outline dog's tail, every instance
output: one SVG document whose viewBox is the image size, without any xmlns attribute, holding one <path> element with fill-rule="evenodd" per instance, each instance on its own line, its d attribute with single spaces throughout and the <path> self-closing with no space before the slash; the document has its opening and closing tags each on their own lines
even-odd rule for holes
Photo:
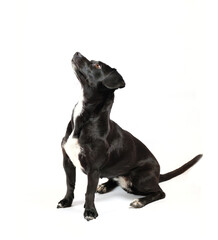
<svg viewBox="0 0 218 240">
<path fill-rule="evenodd" d="M 159 182 L 161 182 L 169 180 L 172 178 L 173 178 L 183 173 L 191 167 L 200 160 L 200 158 L 204 155 L 200 154 L 198 155 L 188 162 L 179 168 L 175 170 L 165 174 L 160 174 Z"/>
</svg>

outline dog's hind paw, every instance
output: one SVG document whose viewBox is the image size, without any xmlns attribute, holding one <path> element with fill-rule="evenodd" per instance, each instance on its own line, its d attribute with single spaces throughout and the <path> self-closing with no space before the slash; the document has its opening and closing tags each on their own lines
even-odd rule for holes
<svg viewBox="0 0 218 240">
<path fill-rule="evenodd" d="M 97 188 L 97 193 L 98 193 L 102 194 L 107 193 L 111 191 L 118 186 L 117 182 L 112 179 L 109 179 L 108 181 L 104 183 L 99 185 Z"/>
<path fill-rule="evenodd" d="M 98 193 L 102 194 L 107 193 L 107 186 L 106 188 L 105 184 L 102 184 L 98 186 L 97 189 L 97 193 Z"/>
<path fill-rule="evenodd" d="M 137 199 L 133 201 L 130 205 L 131 207 L 136 208 L 142 208 L 144 205 L 139 201 L 141 200 Z"/>
</svg>

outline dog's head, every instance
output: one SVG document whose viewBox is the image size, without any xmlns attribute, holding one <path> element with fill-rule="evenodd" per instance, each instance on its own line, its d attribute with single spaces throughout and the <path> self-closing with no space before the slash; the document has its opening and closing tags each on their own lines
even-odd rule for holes
<svg viewBox="0 0 218 240">
<path fill-rule="evenodd" d="M 109 91 L 114 90 L 125 87 L 125 83 L 122 77 L 117 71 L 116 69 L 112 68 L 104 63 L 99 61 L 94 61 L 92 60 L 90 61 L 81 54 L 79 52 L 75 53 L 72 60 L 72 64 L 76 74 L 83 88 L 84 87 L 88 87 L 96 89 L 100 91 L 103 90 L 107 90 Z"/>
</svg>

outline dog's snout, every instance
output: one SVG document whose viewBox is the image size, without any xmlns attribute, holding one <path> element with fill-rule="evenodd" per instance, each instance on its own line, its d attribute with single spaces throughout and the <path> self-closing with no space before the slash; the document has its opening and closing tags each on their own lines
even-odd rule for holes
<svg viewBox="0 0 218 240">
<path fill-rule="evenodd" d="M 77 52 L 73 55 L 72 62 L 77 62 L 78 60 L 81 61 L 79 60 L 84 59 L 84 56 L 79 52 Z"/>
<path fill-rule="evenodd" d="M 76 52 L 73 57 L 74 58 L 83 58 L 84 57 L 80 52 Z"/>
<path fill-rule="evenodd" d="M 75 56 L 80 57 L 82 57 L 82 54 L 80 52 L 76 52 L 75 55 Z"/>
</svg>

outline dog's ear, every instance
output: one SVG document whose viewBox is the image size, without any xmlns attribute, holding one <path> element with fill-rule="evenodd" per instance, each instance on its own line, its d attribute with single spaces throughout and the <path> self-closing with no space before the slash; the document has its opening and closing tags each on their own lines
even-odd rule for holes
<svg viewBox="0 0 218 240">
<path fill-rule="evenodd" d="M 125 83 L 122 77 L 116 70 L 115 68 L 111 73 L 110 72 L 102 82 L 103 85 L 109 89 L 114 89 L 121 88 L 125 87 Z"/>
</svg>

